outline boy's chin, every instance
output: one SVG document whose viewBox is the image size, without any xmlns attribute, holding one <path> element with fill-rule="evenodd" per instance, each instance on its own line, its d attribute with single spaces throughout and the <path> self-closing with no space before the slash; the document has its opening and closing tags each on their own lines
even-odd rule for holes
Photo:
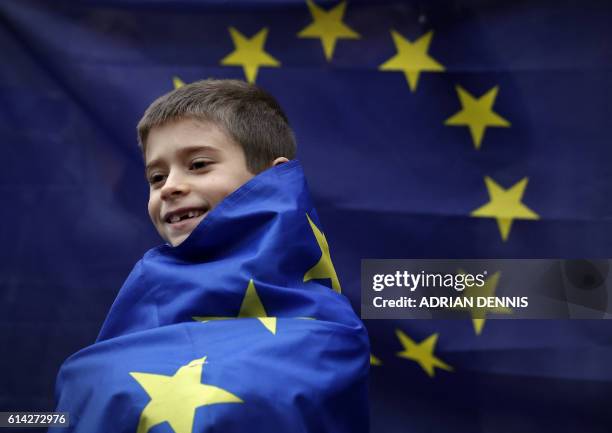
<svg viewBox="0 0 612 433">
<path fill-rule="evenodd" d="M 168 239 L 167 240 L 168 244 L 169 242 L 172 247 L 177 247 L 187 239 L 191 233 L 191 232 L 183 234 L 176 236 L 174 236 Z"/>
</svg>

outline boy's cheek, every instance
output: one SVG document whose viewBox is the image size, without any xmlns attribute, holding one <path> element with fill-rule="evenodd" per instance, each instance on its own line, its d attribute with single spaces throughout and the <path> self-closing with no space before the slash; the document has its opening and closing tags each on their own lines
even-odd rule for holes
<svg viewBox="0 0 612 433">
<path fill-rule="evenodd" d="M 154 198 L 150 195 L 149 198 L 147 206 L 148 213 L 151 219 L 153 220 L 153 216 L 156 208 L 158 207 L 155 202 Z"/>
<path fill-rule="evenodd" d="M 154 226 L 158 229 L 159 232 L 160 228 L 159 226 L 158 228 L 159 220 L 158 222 L 159 210 L 159 206 L 157 206 L 155 202 L 150 199 L 148 205 L 148 211 L 149 217 Z"/>
</svg>

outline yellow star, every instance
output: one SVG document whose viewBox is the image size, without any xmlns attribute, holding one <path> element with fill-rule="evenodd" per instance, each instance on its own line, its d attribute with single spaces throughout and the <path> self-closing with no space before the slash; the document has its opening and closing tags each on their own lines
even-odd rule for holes
<svg viewBox="0 0 612 433">
<path fill-rule="evenodd" d="M 207 357 L 194 360 L 180 368 L 173 376 L 136 372 L 129 373 L 142 387 L 151 399 L 142 411 L 136 433 L 145 433 L 158 424 L 168 422 L 175 433 L 191 433 L 193 425 L 196 408 L 207 405 L 223 403 L 242 403 L 242 400 L 232 393 L 218 387 L 201 383 L 202 367 Z"/>
<path fill-rule="evenodd" d="M 303 38 L 320 38 L 322 43 L 326 60 L 330 61 L 332 57 L 337 39 L 359 39 L 360 35 L 347 26 L 342 21 L 346 8 L 346 1 L 342 2 L 327 12 L 310 0 L 307 0 L 307 4 L 312 17 L 314 21 L 309 25 L 298 33 L 298 37 Z"/>
<path fill-rule="evenodd" d="M 341 292 L 341 286 L 331 259 L 327 241 L 324 235 L 316 226 L 308 215 L 306 215 L 308 221 L 315 236 L 318 245 L 321 251 L 321 259 L 312 268 L 308 270 L 304 276 L 303 281 L 306 282 L 315 279 L 331 279 L 333 291 L 334 290 L 339 293 Z"/>
<path fill-rule="evenodd" d="M 524 178 L 508 189 L 504 189 L 491 178 L 486 175 L 485 182 L 490 200 L 488 203 L 471 212 L 470 216 L 496 218 L 499 230 L 503 241 L 507 240 L 509 235 L 513 219 L 535 220 L 539 219 L 539 215 L 530 209 L 521 202 L 524 192 L 528 182 L 528 177 Z"/>
<path fill-rule="evenodd" d="M 372 354 L 370 354 L 370 365 L 378 366 L 382 365 L 382 361 L 378 358 L 376 357 Z"/>
<path fill-rule="evenodd" d="M 397 356 L 403 358 L 415 361 L 423 368 L 430 377 L 435 376 L 435 367 L 437 367 L 449 371 L 453 371 L 453 368 L 438 358 L 433 354 L 438 337 L 437 333 L 433 334 L 418 344 L 400 330 L 396 328 L 396 334 L 405 350 L 397 353 Z"/>
<path fill-rule="evenodd" d="M 174 76 L 173 79 L 173 83 L 174 89 L 177 89 L 185 85 L 184 81 L 181 80 L 178 76 Z"/>
<path fill-rule="evenodd" d="M 500 271 L 485 279 L 484 285 L 481 288 L 476 285 L 467 288 L 463 291 L 462 296 L 468 298 L 485 297 L 494 296 L 500 277 Z M 476 334 L 480 335 L 485 324 L 487 312 L 502 314 L 512 314 L 512 309 L 505 307 L 479 308 L 475 306 L 471 308 L 467 308 L 470 312 L 474 329 Z M 459 274 L 465 274 L 460 269 Z M 462 309 L 461 307 L 457 307 L 457 309 Z"/>
<path fill-rule="evenodd" d="M 238 318 L 255 317 L 274 335 L 276 331 L 276 325 L 277 319 L 274 317 L 268 317 L 263 305 L 257 293 L 252 278 L 250 281 L 238 315 Z"/>
<path fill-rule="evenodd" d="M 510 122 L 500 116 L 492 110 L 499 88 L 500 87 L 496 86 L 477 99 L 472 95 L 460 86 L 455 86 L 462 106 L 460 111 L 446 120 L 444 124 L 448 126 L 468 126 L 471 134 L 474 145 L 477 150 L 480 148 L 486 127 L 510 127 Z"/>
<path fill-rule="evenodd" d="M 440 72 L 445 70 L 444 66 L 427 54 L 433 34 L 433 30 L 422 36 L 413 43 L 406 39 L 397 32 L 393 30 L 391 32 L 393 40 L 397 50 L 397 54 L 379 66 L 379 70 L 388 71 L 400 71 L 404 72 L 410 88 L 413 93 L 416 89 L 419 77 L 421 72 Z"/>
<path fill-rule="evenodd" d="M 268 317 L 268 316 L 255 288 L 253 280 L 252 278 L 249 283 L 239 311 L 238 318 L 256 318 L 263 324 L 265 328 L 273 334 L 277 333 L 276 332 L 277 317 Z M 215 317 L 197 316 L 192 318 L 197 321 L 205 322 L 211 320 L 223 320 L 232 319 L 235 317 Z"/>
<path fill-rule="evenodd" d="M 229 27 L 229 32 L 235 47 L 235 50 L 221 60 L 221 65 L 236 66 L 242 66 L 246 77 L 249 83 L 254 83 L 260 66 L 280 67 L 280 62 L 264 51 L 264 46 L 268 32 L 268 28 L 262 28 L 256 35 L 249 39 L 233 27 Z"/>
</svg>

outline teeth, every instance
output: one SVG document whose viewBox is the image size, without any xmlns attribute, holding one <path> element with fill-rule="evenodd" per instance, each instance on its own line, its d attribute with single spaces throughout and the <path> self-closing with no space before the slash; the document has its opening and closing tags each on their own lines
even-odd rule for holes
<svg viewBox="0 0 612 433">
<path fill-rule="evenodd" d="M 171 223 L 175 223 L 180 221 L 183 219 L 187 219 L 197 217 L 203 214 L 203 211 L 199 210 L 191 210 L 184 214 L 179 215 L 175 214 L 167 220 Z"/>
</svg>

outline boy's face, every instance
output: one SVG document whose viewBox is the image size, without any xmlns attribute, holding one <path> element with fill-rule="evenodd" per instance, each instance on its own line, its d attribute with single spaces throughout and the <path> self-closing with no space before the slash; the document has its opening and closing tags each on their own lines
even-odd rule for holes
<svg viewBox="0 0 612 433">
<path fill-rule="evenodd" d="M 190 119 L 182 119 L 152 129 L 148 136 L 145 155 L 146 174 L 150 187 L 148 210 L 152 222 L 163 239 L 175 247 L 184 241 L 206 215 L 227 196 L 255 176 L 246 168 L 246 160 L 242 148 L 221 129 L 213 123 Z"/>
</svg>

